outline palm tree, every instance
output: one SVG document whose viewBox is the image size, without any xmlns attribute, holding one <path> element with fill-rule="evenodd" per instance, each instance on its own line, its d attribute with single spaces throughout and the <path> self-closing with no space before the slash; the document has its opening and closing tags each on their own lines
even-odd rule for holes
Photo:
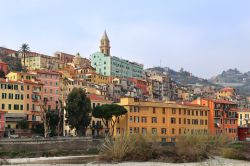
<svg viewBox="0 0 250 166">
<path fill-rule="evenodd" d="M 29 53 L 30 49 L 30 48 L 28 44 L 27 43 L 23 43 L 25 44 L 21 44 L 23 45 L 21 46 L 19 51 L 22 55 L 24 60 L 23 59 L 24 67 L 25 68 L 26 68 L 25 61 L 26 55 L 28 51 Z"/>
</svg>

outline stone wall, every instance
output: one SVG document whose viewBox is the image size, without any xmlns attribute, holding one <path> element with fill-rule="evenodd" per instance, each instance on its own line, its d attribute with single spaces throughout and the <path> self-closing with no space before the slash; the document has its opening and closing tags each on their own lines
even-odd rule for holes
<svg viewBox="0 0 250 166">
<path fill-rule="evenodd" d="M 102 140 L 65 140 L 63 141 L 51 141 L 43 142 L 39 141 L 21 142 L 0 142 L 0 151 L 5 152 L 32 152 L 51 151 L 55 150 L 58 151 L 83 151 L 94 148 L 98 148 L 101 144 Z"/>
</svg>

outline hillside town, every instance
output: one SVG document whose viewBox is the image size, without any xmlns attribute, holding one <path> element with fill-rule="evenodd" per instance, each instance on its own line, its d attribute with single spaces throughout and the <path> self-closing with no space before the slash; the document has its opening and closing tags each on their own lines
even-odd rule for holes
<svg viewBox="0 0 250 166">
<path fill-rule="evenodd" d="M 0 47 L 0 128 L 0 138 L 12 138 L 31 137 L 34 135 L 43 135 L 44 131 L 44 123 L 48 117 L 45 113 L 50 112 L 55 114 L 59 119 L 54 129 L 48 127 L 47 136 L 77 136 L 77 131 L 68 124 L 66 108 L 68 103 L 67 100 L 71 92 L 76 88 L 82 89 L 91 103 L 91 108 L 94 109 L 99 106 L 107 104 L 116 104 L 122 106 L 127 110 L 127 113 L 115 118 L 115 123 L 107 125 L 99 118 L 91 117 L 90 123 L 84 135 L 94 137 L 105 137 L 107 134 L 106 130 L 112 130 L 112 136 L 138 133 L 144 135 L 152 135 L 157 136 L 157 141 L 162 142 L 176 142 L 182 134 L 207 133 L 214 135 L 218 135 L 222 134 L 226 135 L 232 140 L 238 140 L 243 141 L 250 140 L 249 115 L 250 115 L 249 102 L 250 98 L 238 94 L 236 89 L 232 87 L 216 87 L 212 85 L 203 86 L 186 84 L 181 84 L 173 80 L 168 73 L 159 71 L 152 69 L 145 69 L 143 64 L 125 59 L 119 58 L 118 55 L 113 55 L 111 49 L 111 43 L 105 30 L 102 36 L 100 42 L 99 50 L 90 55 L 90 58 L 84 57 L 79 53 L 73 55 L 68 53 L 57 51 L 52 55 L 47 55 L 40 53 L 30 51 L 28 44 L 23 44 L 19 51 L 9 48 Z"/>
</svg>

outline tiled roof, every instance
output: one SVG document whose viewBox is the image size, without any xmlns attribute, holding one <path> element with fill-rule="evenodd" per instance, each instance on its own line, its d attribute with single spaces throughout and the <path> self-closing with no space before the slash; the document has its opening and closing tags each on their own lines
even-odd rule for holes
<svg viewBox="0 0 250 166">
<path fill-rule="evenodd" d="M 99 102 L 103 101 L 101 102 L 113 103 L 111 102 L 113 101 L 107 100 L 95 94 L 88 94 L 88 98 L 89 97 L 91 101 L 101 101 Z"/>
</svg>

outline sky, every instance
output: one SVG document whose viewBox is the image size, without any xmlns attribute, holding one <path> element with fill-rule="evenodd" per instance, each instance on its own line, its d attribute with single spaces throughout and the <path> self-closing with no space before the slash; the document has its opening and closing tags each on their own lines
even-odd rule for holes
<svg viewBox="0 0 250 166">
<path fill-rule="evenodd" d="M 66 52 L 72 54 L 80 53 L 82 57 L 88 58 L 93 53 L 99 51 L 100 39 L 105 28 L 109 37 L 111 44 L 111 55 L 138 62 L 144 64 L 144 68 L 159 66 L 172 68 L 179 71 L 182 66 L 186 70 L 191 72 L 195 75 L 205 78 L 209 78 L 218 74 L 230 68 L 237 68 L 243 72 L 250 71 L 250 0 L 104 0 L 0 0 L 0 46 L 18 50 L 22 43 L 28 43 L 32 51 L 50 55 L 57 51 Z"/>
</svg>

